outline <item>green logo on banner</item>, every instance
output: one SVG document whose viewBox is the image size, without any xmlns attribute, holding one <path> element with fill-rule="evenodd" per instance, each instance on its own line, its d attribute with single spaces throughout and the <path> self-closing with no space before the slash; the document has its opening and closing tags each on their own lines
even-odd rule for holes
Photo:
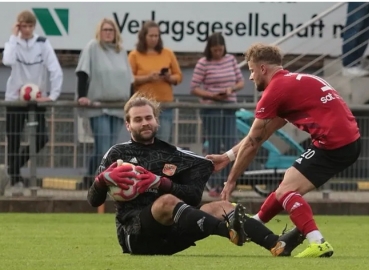
<svg viewBox="0 0 369 270">
<path fill-rule="evenodd" d="M 62 33 L 59 28 L 55 20 L 55 19 L 48 8 L 34 8 L 32 9 L 44 32 L 47 36 L 62 36 Z M 62 9 L 56 8 L 52 10 L 54 10 L 62 26 L 67 34 L 68 34 L 69 26 L 69 9 Z"/>
</svg>

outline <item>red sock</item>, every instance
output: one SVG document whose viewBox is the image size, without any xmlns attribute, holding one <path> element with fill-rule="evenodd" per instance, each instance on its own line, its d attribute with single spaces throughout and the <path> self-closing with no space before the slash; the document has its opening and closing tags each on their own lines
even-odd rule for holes
<svg viewBox="0 0 369 270">
<path fill-rule="evenodd" d="M 272 192 L 267 198 L 264 202 L 260 209 L 258 213 L 258 216 L 263 223 L 267 223 L 268 222 L 274 217 L 282 211 L 283 211 L 283 208 L 279 201 L 276 199 L 275 192 Z"/>
<path fill-rule="evenodd" d="M 312 210 L 310 206 L 304 199 L 301 195 L 295 192 L 286 192 L 279 201 L 284 208 L 289 214 L 292 221 L 296 226 L 301 233 L 305 236 L 310 232 L 318 229 L 316 224 L 313 218 Z"/>
</svg>

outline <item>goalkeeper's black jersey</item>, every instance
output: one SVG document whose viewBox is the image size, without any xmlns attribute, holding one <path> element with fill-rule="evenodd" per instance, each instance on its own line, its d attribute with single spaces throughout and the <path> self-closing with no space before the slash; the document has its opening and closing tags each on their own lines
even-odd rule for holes
<svg viewBox="0 0 369 270">
<path fill-rule="evenodd" d="M 185 150 L 182 150 L 174 146 L 157 139 L 155 139 L 154 144 L 146 145 L 131 141 L 125 143 L 117 144 L 110 148 L 103 158 L 100 166 L 97 173 L 99 173 L 105 170 L 114 162 L 119 159 L 131 163 L 135 165 L 139 165 L 157 175 L 164 176 L 172 180 L 173 184 L 170 193 L 192 206 L 198 206 L 201 201 L 203 192 L 205 185 L 213 171 L 213 163 L 209 160 Z M 129 221 L 133 216 L 137 214 L 137 211 L 154 202 L 162 194 L 156 189 L 151 189 L 130 201 L 124 202 L 116 202 L 117 220 L 123 224 Z M 88 200 L 91 205 L 97 207 L 105 202 L 107 195 L 107 188 L 102 188 L 95 183 L 90 188 L 88 192 Z"/>
</svg>

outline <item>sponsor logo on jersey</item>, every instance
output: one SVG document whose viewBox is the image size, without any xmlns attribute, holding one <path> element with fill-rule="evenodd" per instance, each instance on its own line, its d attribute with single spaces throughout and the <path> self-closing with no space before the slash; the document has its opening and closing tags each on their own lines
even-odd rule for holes
<svg viewBox="0 0 369 270">
<path fill-rule="evenodd" d="M 321 101 L 323 104 L 327 104 L 326 103 L 336 99 L 340 99 L 340 96 L 336 94 L 332 93 L 330 93 L 325 96 L 321 97 Z"/>
</svg>

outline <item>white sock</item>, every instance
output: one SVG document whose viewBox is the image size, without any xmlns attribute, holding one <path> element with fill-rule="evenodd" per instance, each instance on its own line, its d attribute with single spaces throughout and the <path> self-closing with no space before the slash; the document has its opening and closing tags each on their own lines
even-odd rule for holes
<svg viewBox="0 0 369 270">
<path fill-rule="evenodd" d="M 265 224 L 263 222 L 259 217 L 257 213 L 256 216 L 255 214 L 252 218 L 260 222 L 260 223 Z"/>
<path fill-rule="evenodd" d="M 306 235 L 306 237 L 310 244 L 311 243 L 316 243 L 321 244 L 322 242 L 323 236 L 320 232 L 319 230 L 316 230 L 312 231 Z"/>
</svg>

